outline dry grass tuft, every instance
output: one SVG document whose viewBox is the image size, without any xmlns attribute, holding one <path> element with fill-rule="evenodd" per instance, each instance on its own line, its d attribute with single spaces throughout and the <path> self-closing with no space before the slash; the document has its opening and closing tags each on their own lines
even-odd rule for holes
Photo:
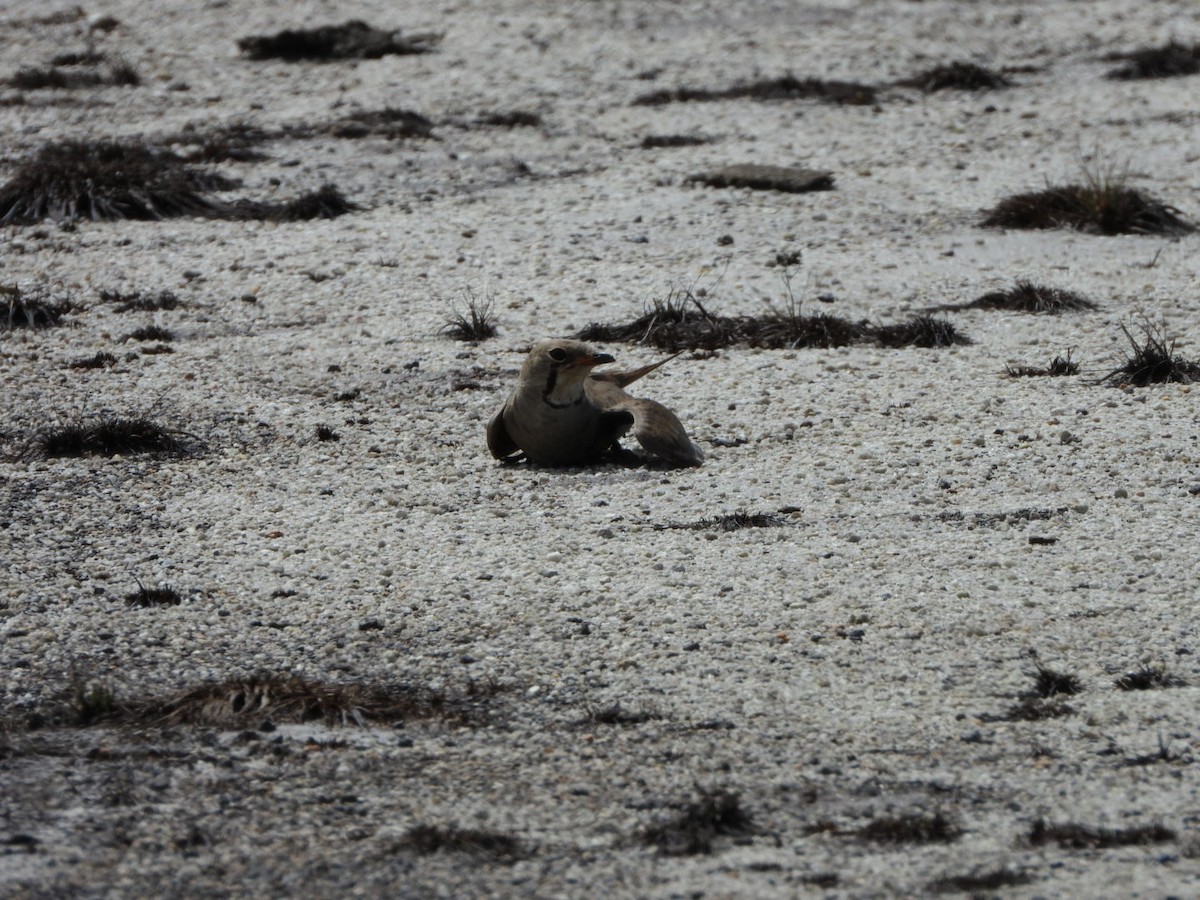
<svg viewBox="0 0 1200 900">
<path fill-rule="evenodd" d="M 761 513 L 751 514 L 741 509 L 734 513 L 703 519 L 693 523 L 660 525 L 654 526 L 656 530 L 674 529 L 695 530 L 709 530 L 723 532 L 730 532 L 750 528 L 779 527 L 787 524 L 787 520 L 782 516 L 771 513 Z"/>
<path fill-rule="evenodd" d="M 1047 367 L 1040 367 L 1020 365 L 1016 366 L 1006 366 L 1006 374 L 1010 377 L 1054 377 L 1073 376 L 1079 374 L 1080 366 L 1072 360 L 1072 350 L 1068 349 L 1065 356 L 1056 356 Z"/>
<path fill-rule="evenodd" d="M 937 65 L 909 78 L 897 82 L 900 86 L 913 87 L 929 93 L 947 89 L 974 91 L 999 89 L 1011 86 L 1012 82 L 1002 74 L 976 63 L 960 61 Z"/>
<path fill-rule="evenodd" d="M 330 25 L 307 29 L 286 29 L 271 35 L 250 36 L 237 40 L 238 48 L 249 58 L 255 60 L 280 59 L 291 62 L 306 60 L 311 61 L 323 61 L 353 59 L 377 59 L 387 55 L 411 55 L 432 52 L 440 40 L 440 36 L 427 33 L 402 37 L 399 30 L 384 30 L 375 28 L 360 20 L 350 20 L 340 25 Z"/>
<path fill-rule="evenodd" d="M 166 725 L 203 725 L 231 729 L 257 724 L 266 719 L 276 723 L 323 722 L 328 725 L 367 725 L 371 723 L 391 723 L 411 719 L 441 719 L 465 723 L 478 717 L 469 699 L 456 699 L 438 691 L 395 684 L 387 685 L 344 684 L 317 681 L 289 675 L 281 676 L 260 675 L 250 678 L 204 684 L 183 692 L 168 700 L 139 704 L 129 715 L 139 722 Z"/>
<path fill-rule="evenodd" d="M 1059 672 L 1046 667 L 1038 663 L 1034 675 L 1034 695 L 1041 698 L 1048 698 L 1053 696 L 1062 695 L 1066 696 L 1078 694 L 1082 689 L 1082 684 L 1079 678 L 1071 673 Z"/>
<path fill-rule="evenodd" d="M 51 458 L 98 456 L 159 455 L 174 457 L 184 456 L 193 452 L 194 439 L 185 433 L 168 429 L 144 418 L 126 418 L 106 417 L 89 424 L 72 424 L 55 428 L 37 437 L 26 457 Z"/>
<path fill-rule="evenodd" d="M 1088 311 L 1098 308 L 1094 302 L 1080 294 L 1069 290 L 1041 285 L 1027 280 L 1018 280 L 1011 288 L 987 292 L 974 300 L 959 304 L 947 304 L 933 308 L 937 310 L 956 310 L 983 309 L 1055 315 L 1065 312 Z"/>
<path fill-rule="evenodd" d="M 960 332 L 949 320 L 928 315 L 917 315 L 904 322 L 892 325 L 873 327 L 868 334 L 882 347 L 896 348 L 909 347 L 938 348 L 956 345 L 968 345 L 973 342 Z"/>
<path fill-rule="evenodd" d="M 1200 44 L 1186 45 L 1173 40 L 1159 47 L 1141 49 L 1126 53 L 1113 54 L 1110 59 L 1127 60 L 1125 64 L 1106 73 L 1107 78 L 1121 80 L 1152 79 L 1192 75 L 1200 73 Z"/>
<path fill-rule="evenodd" d="M 121 292 L 116 290 L 102 289 L 99 293 L 100 302 L 115 304 L 115 312 L 171 310 L 185 306 L 184 302 L 173 292 L 168 290 L 163 290 L 153 293 L 139 291 L 127 292 Z"/>
<path fill-rule="evenodd" d="M 182 601 L 182 597 L 176 589 L 169 585 L 162 585 L 156 588 L 147 588 L 139 583 L 138 590 L 125 596 L 124 601 L 127 606 L 144 608 L 179 605 Z"/>
<path fill-rule="evenodd" d="M 408 110 L 387 107 L 379 110 L 364 110 L 351 113 L 327 126 L 328 133 L 336 138 L 355 139 L 375 137 L 391 140 L 414 139 L 434 139 L 433 122 L 419 113 Z"/>
<path fill-rule="evenodd" d="M 738 793 L 723 789 L 711 791 L 701 789 L 694 800 L 688 802 L 677 816 L 667 821 L 645 828 L 639 835 L 640 842 L 657 848 L 660 853 L 670 856 L 706 854 L 713 852 L 713 843 L 717 837 L 753 835 L 756 831 L 752 816 L 742 805 Z"/>
<path fill-rule="evenodd" d="M 73 369 L 94 369 L 107 368 L 116 365 L 119 361 L 117 357 L 111 353 L 103 351 L 99 351 L 91 357 L 84 357 L 76 359 L 70 362 L 67 367 Z"/>
<path fill-rule="evenodd" d="M 1144 665 L 1136 671 L 1125 674 L 1114 680 L 1114 686 L 1123 691 L 1145 690 L 1184 687 L 1188 683 L 1182 678 L 1169 673 L 1164 668 Z"/>
<path fill-rule="evenodd" d="M 141 77 L 134 67 L 121 57 L 90 52 L 61 54 L 55 57 L 48 66 L 22 68 L 5 82 L 18 90 L 73 90 L 109 86 L 137 86 L 141 84 Z"/>
<path fill-rule="evenodd" d="M 991 870 L 979 870 L 960 875 L 947 875 L 929 882 L 926 889 L 931 893 L 966 893 L 974 897 L 990 896 L 1000 888 L 1023 886 L 1031 883 L 1034 879 L 1030 873 L 1020 870 L 1003 868 Z"/>
<path fill-rule="evenodd" d="M 0 331 L 10 331 L 20 328 L 34 329 L 54 327 L 62 324 L 62 317 L 74 310 L 74 306 L 69 299 L 51 299 L 45 290 L 39 289 L 31 293 L 24 292 L 17 284 L 10 286 L 0 286 Z"/>
<path fill-rule="evenodd" d="M 871 105 L 878 99 L 876 89 L 869 85 L 851 82 L 810 78 L 801 79 L 789 74 L 780 77 L 744 82 L 725 89 L 681 88 L 657 90 L 635 98 L 632 105 L 655 106 L 679 102 L 704 102 L 746 99 L 761 101 L 810 99 L 845 105 Z"/>
<path fill-rule="evenodd" d="M 1181 217 L 1179 210 L 1146 195 L 1128 184 L 1129 170 L 1097 165 L 1089 167 L 1084 165 L 1082 183 L 1048 187 L 1041 191 L 1024 193 L 1007 197 L 986 214 L 980 225 L 986 227 L 1037 230 L 1067 228 L 1106 235 L 1129 234 L 1186 234 L 1195 230 L 1195 225 Z"/>
<path fill-rule="evenodd" d="M 496 336 L 498 329 L 493 313 L 494 300 L 491 295 L 478 296 L 468 287 L 464 292 L 466 307 L 465 311 L 452 307 L 451 316 L 439 332 L 457 341 L 483 341 Z"/>
<path fill-rule="evenodd" d="M 211 216 L 220 212 L 220 204 L 206 196 L 209 191 L 231 189 L 235 184 L 218 175 L 189 168 L 180 157 L 139 143 L 112 141 L 89 142 L 70 140 L 44 145 L 37 153 L 19 165 L 13 177 L 0 189 L 0 223 L 23 225 L 50 219 L 59 221 L 128 219 L 151 220 L 193 215 Z"/>
<path fill-rule="evenodd" d="M 410 828 L 400 843 L 422 854 L 446 853 L 463 854 L 482 859 L 504 863 L 510 863 L 528 857 L 531 853 L 518 838 L 509 834 L 477 829 L 465 829 L 452 826 L 436 826 L 423 824 Z"/>
<path fill-rule="evenodd" d="M 1040 818 L 1032 824 L 1027 840 L 1031 845 L 1038 846 L 1053 842 L 1066 849 L 1086 849 L 1144 845 L 1174 841 L 1177 836 L 1173 830 L 1159 824 L 1112 829 L 1085 825 L 1071 822 L 1058 824 L 1049 823 Z"/>
<path fill-rule="evenodd" d="M 1130 345 L 1125 362 L 1101 378 L 1098 382 L 1116 386 L 1130 385 L 1142 387 L 1152 384 L 1167 383 L 1192 383 L 1200 381 L 1200 363 L 1179 357 L 1175 352 L 1175 342 L 1167 340 L 1161 328 L 1144 321 L 1142 325 L 1142 339 L 1137 338 L 1126 325 L 1122 324 L 1121 328 Z"/>
<path fill-rule="evenodd" d="M 272 202 L 241 200 L 228 207 L 227 217 L 239 220 L 261 220 L 285 223 L 321 219 L 331 219 L 361 209 L 346 198 L 335 185 L 327 184 L 317 190 L 300 196 L 290 201 Z"/>
<path fill-rule="evenodd" d="M 962 830 L 939 810 L 931 814 L 921 813 L 874 819 L 855 831 L 854 835 L 862 840 L 880 843 L 898 844 L 925 843 L 944 843 L 956 841 L 962 834 Z"/>
</svg>

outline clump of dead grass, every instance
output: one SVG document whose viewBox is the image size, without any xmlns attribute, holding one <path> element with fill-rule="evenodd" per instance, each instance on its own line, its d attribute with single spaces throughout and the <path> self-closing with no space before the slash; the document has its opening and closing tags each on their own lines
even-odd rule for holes
<svg viewBox="0 0 1200 900">
<path fill-rule="evenodd" d="M 1048 366 L 1042 367 L 1024 365 L 1006 366 L 1006 374 L 1010 377 L 1060 377 L 1077 375 L 1081 368 L 1072 358 L 1072 350 L 1068 349 L 1065 355 L 1056 355 Z"/>
<path fill-rule="evenodd" d="M 917 813 L 875 818 L 852 833 L 861 840 L 889 844 L 946 843 L 956 841 L 962 834 L 962 829 L 947 817 L 940 809 L 932 813 Z"/>
<path fill-rule="evenodd" d="M 1050 823 L 1039 817 L 1031 827 L 1026 840 L 1033 846 L 1055 843 L 1066 849 L 1087 849 L 1145 845 L 1173 841 L 1177 836 L 1175 831 L 1160 824 L 1156 824 L 1118 828 L 1107 828 L 1087 825 L 1074 822 Z"/>
<path fill-rule="evenodd" d="M 1173 40 L 1158 47 L 1144 48 L 1129 52 L 1113 54 L 1108 58 L 1116 60 L 1126 60 L 1125 64 L 1106 73 L 1107 78 L 1119 80 L 1153 79 L 1200 74 L 1200 44 L 1189 45 Z"/>
<path fill-rule="evenodd" d="M 19 90 L 74 90 L 108 86 L 137 86 L 141 84 L 141 77 L 135 68 L 123 58 L 94 52 L 60 54 L 52 59 L 50 65 L 25 67 L 6 80 L 7 84 Z"/>
<path fill-rule="evenodd" d="M 654 526 L 656 530 L 674 529 L 693 530 L 708 530 L 722 532 L 729 532 L 751 528 L 779 527 L 788 523 L 784 517 L 773 513 L 749 513 L 743 509 L 730 514 L 720 515 L 690 523 L 658 525 Z"/>
<path fill-rule="evenodd" d="M 989 211 L 980 223 L 985 227 L 1037 230 L 1067 228 L 1106 235 L 1129 234 L 1186 234 L 1195 230 L 1195 225 L 1183 218 L 1179 210 L 1129 186 L 1129 170 L 1098 164 L 1083 167 L 1083 180 L 1079 183 L 1049 186 L 1043 190 L 1008 196 Z"/>
<path fill-rule="evenodd" d="M 38 436 L 24 456 L 44 459 L 65 457 L 151 455 L 178 457 L 193 453 L 197 443 L 193 436 L 183 432 L 167 428 L 145 418 L 126 418 L 105 416 L 93 422 L 68 424 L 51 429 Z"/>
<path fill-rule="evenodd" d="M 144 587 L 139 581 L 137 590 L 125 596 L 124 601 L 127 606 L 145 608 L 181 605 L 182 595 L 171 585 L 166 584 L 155 587 Z"/>
<path fill-rule="evenodd" d="M 278 202 L 241 200 L 229 206 L 226 213 L 227 217 L 240 220 L 262 220 L 282 223 L 335 218 L 361 208 L 348 200 L 334 184 L 326 184 L 318 189 L 287 201 Z"/>
<path fill-rule="evenodd" d="M 1152 384 L 1167 383 L 1188 383 L 1200 382 L 1200 363 L 1180 357 L 1175 350 L 1175 341 L 1167 339 L 1161 327 L 1152 325 L 1148 320 L 1141 323 L 1142 336 L 1137 338 L 1123 322 L 1120 326 L 1129 344 L 1125 362 L 1100 378 L 1099 382 L 1114 386 L 1132 385 L 1142 387 Z"/>
<path fill-rule="evenodd" d="M 350 113 L 329 125 L 327 130 L 332 136 L 345 139 L 359 139 L 367 137 L 377 137 L 390 140 L 413 139 L 434 139 L 433 122 L 419 113 L 409 110 L 387 107 L 376 110 L 362 110 Z"/>
<path fill-rule="evenodd" d="M 913 347 L 928 348 L 939 348 L 957 345 L 968 345 L 973 342 L 960 332 L 948 319 L 935 317 L 930 315 L 916 315 L 905 321 L 891 325 L 877 326 L 869 330 L 870 337 L 881 346 L 891 348 Z"/>
<path fill-rule="evenodd" d="M 1095 303 L 1079 293 L 1065 289 L 1043 285 L 1021 278 L 1011 287 L 987 292 L 974 300 L 958 304 L 945 304 L 933 308 L 937 310 L 958 310 L 981 309 L 1056 315 L 1066 312 L 1089 311 L 1098 308 Z"/>
<path fill-rule="evenodd" d="M 387 55 L 412 55 L 432 52 L 440 41 L 440 35 L 425 33 L 403 36 L 399 30 L 378 29 L 360 20 L 349 20 L 339 25 L 329 25 L 306 29 L 286 29 L 270 35 L 253 35 L 239 39 L 237 44 L 242 53 L 252 60 L 280 59 L 286 61 L 326 61 L 352 59 L 377 59 Z"/>
<path fill-rule="evenodd" d="M 656 847 L 660 853 L 670 856 L 680 856 L 712 853 L 714 842 L 718 837 L 751 835 L 757 831 L 752 815 L 743 805 L 739 794 L 726 789 L 706 790 L 700 789 L 695 799 L 688 801 L 677 815 L 670 819 L 643 829 L 638 836 L 641 843 Z"/>
<path fill-rule="evenodd" d="M 504 863 L 511 863 L 531 855 L 530 849 L 514 835 L 496 831 L 421 824 L 408 829 L 400 844 L 422 854 L 446 853 L 462 854 L 481 859 Z"/>
<path fill-rule="evenodd" d="M 60 221 L 130 219 L 151 220 L 190 215 L 213 215 L 220 212 L 220 204 L 208 197 L 208 191 L 232 189 L 234 183 L 217 174 L 188 167 L 180 157 L 144 144 L 134 142 L 69 140 L 47 144 L 18 166 L 12 178 L 0 190 L 0 222 L 7 224 L 30 224 L 49 219 Z"/>
<path fill-rule="evenodd" d="M 902 86 L 913 87 L 928 93 L 949 89 L 970 91 L 993 90 L 1012 86 L 1012 81 L 1002 74 L 980 64 L 967 61 L 957 61 L 937 65 L 896 83 Z"/>
<path fill-rule="evenodd" d="M 464 292 L 465 310 L 452 305 L 450 317 L 439 332 L 455 340 L 475 342 L 486 340 L 496 336 L 498 329 L 493 312 L 494 298 L 488 294 L 480 296 L 468 287 Z"/>
<path fill-rule="evenodd" d="M 54 298 L 43 288 L 26 291 L 16 284 L 10 286 L 0 285 L 0 330 L 11 331 L 20 328 L 35 329 L 55 327 L 61 324 L 64 316 L 73 311 L 75 305 L 67 298 Z"/>
<path fill-rule="evenodd" d="M 1186 680 L 1168 672 L 1163 667 L 1144 665 L 1135 671 L 1127 673 L 1114 680 L 1114 686 L 1123 691 L 1147 690 L 1181 687 L 1187 686 Z"/>
<path fill-rule="evenodd" d="M 809 78 L 799 78 L 789 73 L 775 78 L 757 79 L 739 83 L 727 88 L 679 88 L 658 90 L 641 95 L 634 99 L 633 105 L 656 106 L 681 102 L 706 102 L 747 99 L 758 101 L 789 100 L 815 100 L 844 105 L 870 105 L 877 101 L 877 91 L 873 86 L 855 82 Z"/>
</svg>

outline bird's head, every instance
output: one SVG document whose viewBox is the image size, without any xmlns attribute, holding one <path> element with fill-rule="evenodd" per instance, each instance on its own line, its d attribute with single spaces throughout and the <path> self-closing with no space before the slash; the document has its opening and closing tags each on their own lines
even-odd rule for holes
<svg viewBox="0 0 1200 900">
<path fill-rule="evenodd" d="M 610 354 L 596 352 L 593 348 L 581 342 L 568 339 L 557 339 L 540 342 L 532 347 L 522 368 L 521 377 L 522 384 L 539 392 L 546 401 L 555 406 L 572 404 L 582 399 L 584 391 L 582 384 L 595 366 L 613 362 L 614 358 Z"/>
</svg>

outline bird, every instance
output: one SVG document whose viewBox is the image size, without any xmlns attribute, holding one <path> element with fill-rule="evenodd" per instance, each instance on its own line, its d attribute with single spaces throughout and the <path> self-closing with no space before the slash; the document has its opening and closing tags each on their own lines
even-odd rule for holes
<svg viewBox="0 0 1200 900">
<path fill-rule="evenodd" d="M 614 357 L 577 340 L 563 338 L 540 341 L 531 348 L 523 364 L 516 387 L 486 426 L 487 445 L 493 457 L 510 463 L 524 459 L 547 466 L 576 466 L 599 462 L 620 450 L 619 439 L 631 431 L 644 450 L 668 463 L 682 467 L 701 466 L 704 456 L 673 412 L 657 401 L 632 397 L 623 389 L 675 357 L 628 371 L 594 372 L 594 367 L 614 362 Z"/>
</svg>

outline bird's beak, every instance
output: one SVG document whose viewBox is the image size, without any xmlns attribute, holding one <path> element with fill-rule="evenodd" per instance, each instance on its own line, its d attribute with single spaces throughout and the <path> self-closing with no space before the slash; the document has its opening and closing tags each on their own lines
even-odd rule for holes
<svg viewBox="0 0 1200 900">
<path fill-rule="evenodd" d="M 603 364 L 615 362 L 615 358 L 609 354 L 605 353 L 599 353 L 581 357 L 574 365 L 577 367 L 586 367 L 588 368 Z"/>
</svg>

